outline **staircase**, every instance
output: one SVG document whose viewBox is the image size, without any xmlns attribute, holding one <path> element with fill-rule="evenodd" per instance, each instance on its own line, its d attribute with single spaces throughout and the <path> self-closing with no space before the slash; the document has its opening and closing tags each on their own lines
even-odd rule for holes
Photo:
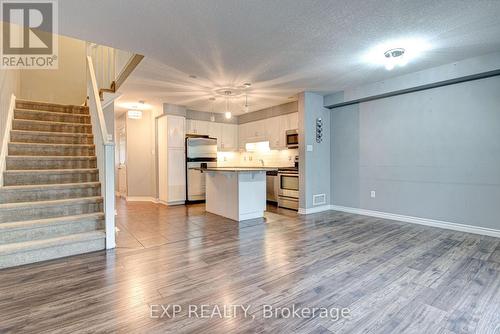
<svg viewBox="0 0 500 334">
<path fill-rule="evenodd" d="M 0 188 L 0 268 L 9 267 L 105 249 L 103 201 L 101 196 L 98 170 L 88 107 L 52 104 L 17 100 L 6 160 L 6 170 L 4 174 L 4 186 Z"/>
</svg>

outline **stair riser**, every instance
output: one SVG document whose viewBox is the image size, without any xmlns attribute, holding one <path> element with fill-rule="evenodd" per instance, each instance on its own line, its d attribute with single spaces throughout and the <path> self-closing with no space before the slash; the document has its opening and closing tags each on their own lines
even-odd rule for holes
<svg viewBox="0 0 500 334">
<path fill-rule="evenodd" d="M 65 114 L 52 113 L 48 112 L 48 113 L 34 111 L 24 110 L 15 110 L 14 115 L 14 119 L 35 120 L 41 121 L 62 122 L 75 123 L 90 124 L 90 117 L 85 115 Z"/>
<path fill-rule="evenodd" d="M 0 190 L 0 204 L 9 203 L 16 203 L 38 201 L 58 200 L 100 196 L 100 186 L 93 187 L 86 187 L 70 188 L 43 190 L 22 190 L 4 191 Z"/>
<path fill-rule="evenodd" d="M 24 173 L 20 174 L 12 173 L 4 173 L 4 186 L 25 185 L 48 184 L 64 184 L 69 183 L 90 182 L 94 182 L 98 181 L 98 173 L 86 173 L 56 174 L 36 173 L 30 174 Z"/>
<path fill-rule="evenodd" d="M 62 224 L 47 225 L 39 227 L 26 229 L 15 229 L 0 232 L 0 244 L 2 244 L 39 240 L 64 236 L 79 233 L 89 232 L 101 229 L 104 229 L 104 221 L 102 220 L 95 219 L 93 220 L 79 221 Z"/>
<path fill-rule="evenodd" d="M 16 156 L 30 155 L 31 156 L 95 156 L 95 150 L 93 146 L 52 146 L 34 145 L 24 144 L 20 145 L 13 143 L 15 144 L 9 144 L 8 153 L 9 155 Z"/>
<path fill-rule="evenodd" d="M 8 156 L 6 165 L 8 170 L 21 170 L 44 169 L 75 169 L 96 168 L 97 163 L 95 159 L 75 160 L 59 160 L 55 159 L 51 160 L 38 160 L 38 161 L 30 159 L 13 159 Z"/>
<path fill-rule="evenodd" d="M 58 144 L 93 144 L 93 136 L 66 136 L 55 134 L 47 133 L 49 134 L 40 134 L 22 133 L 13 131 L 11 134 L 11 142 L 37 143 Z"/>
<path fill-rule="evenodd" d="M 95 240 L 64 245 L 25 252 L 0 256 L 0 268 L 4 268 L 17 266 L 30 263 L 65 257 L 68 256 L 86 253 L 105 249 L 105 239 L 98 239 Z"/>
<path fill-rule="evenodd" d="M 99 212 L 102 212 L 102 203 L 85 203 L 83 204 L 77 204 L 61 206 L 32 207 L 27 207 L 8 209 L 0 209 L 0 223 L 21 221 L 28 220 L 43 219 L 60 217 L 65 216 L 76 215 Z"/>
<path fill-rule="evenodd" d="M 16 102 L 16 108 L 23 109 L 39 110 L 46 111 L 50 111 L 62 113 L 75 114 L 89 114 L 88 107 L 68 106 L 58 106 L 54 105 L 40 104 L 29 102 Z"/>
<path fill-rule="evenodd" d="M 86 133 L 91 134 L 92 130 L 91 126 L 83 125 L 68 124 L 54 123 L 37 123 L 33 121 L 23 120 L 13 120 L 13 129 L 16 130 L 39 131 L 50 132 L 57 132 L 80 133 Z"/>
</svg>

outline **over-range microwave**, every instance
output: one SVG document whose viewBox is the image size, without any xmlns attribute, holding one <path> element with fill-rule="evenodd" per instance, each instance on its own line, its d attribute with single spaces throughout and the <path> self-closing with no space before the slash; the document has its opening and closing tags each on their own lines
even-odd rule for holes
<svg viewBox="0 0 500 334">
<path fill-rule="evenodd" d="M 294 130 L 287 130 L 286 133 L 286 144 L 287 148 L 291 149 L 294 148 L 298 148 L 299 144 L 298 137 L 298 130 L 296 129 L 292 129 Z"/>
</svg>

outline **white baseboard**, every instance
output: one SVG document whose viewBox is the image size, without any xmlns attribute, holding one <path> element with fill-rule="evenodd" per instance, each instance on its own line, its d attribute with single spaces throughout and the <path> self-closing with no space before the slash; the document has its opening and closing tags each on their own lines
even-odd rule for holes
<svg viewBox="0 0 500 334">
<path fill-rule="evenodd" d="M 127 202 L 156 202 L 156 199 L 152 197 L 142 196 L 127 196 L 126 199 Z"/>
<path fill-rule="evenodd" d="M 330 205 L 321 205 L 323 206 L 319 206 L 311 208 L 306 209 L 304 208 L 299 208 L 298 211 L 299 214 L 309 214 L 322 212 L 331 210 Z"/>
<path fill-rule="evenodd" d="M 430 219 L 389 213 L 355 208 L 332 205 L 329 207 L 332 210 L 368 216 L 405 222 L 440 228 L 469 233 L 491 236 L 500 238 L 500 230 L 455 223 Z"/>
<path fill-rule="evenodd" d="M 185 201 L 181 201 L 167 202 L 164 201 L 159 199 L 155 199 L 154 203 L 161 204 L 167 206 L 185 205 Z"/>
</svg>

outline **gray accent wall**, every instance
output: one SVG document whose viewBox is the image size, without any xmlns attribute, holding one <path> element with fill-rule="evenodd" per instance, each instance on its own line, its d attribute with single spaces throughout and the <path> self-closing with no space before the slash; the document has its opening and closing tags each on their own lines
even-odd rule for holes
<svg viewBox="0 0 500 334">
<path fill-rule="evenodd" d="M 329 205 L 331 201 L 331 189 L 330 185 L 331 181 L 330 136 L 330 123 L 331 111 L 323 107 L 323 96 L 321 95 L 309 92 L 304 92 L 299 95 L 298 107 L 299 123 L 299 187 L 300 191 L 299 200 L 299 208 L 307 210 L 312 209 L 317 206 Z M 318 117 L 322 117 L 323 123 L 324 134 L 322 143 L 316 143 L 316 129 L 315 124 Z M 313 196 L 323 194 L 326 196 L 326 203 L 319 205 L 313 205 Z M 307 151 L 307 145 L 312 145 L 314 151 Z"/>
<path fill-rule="evenodd" d="M 331 130 L 331 172 L 332 204 L 463 224 L 500 230 L 500 77 L 493 77 L 353 105 L 332 110 Z M 375 198 L 369 197 L 372 190 L 377 192 Z"/>
</svg>

